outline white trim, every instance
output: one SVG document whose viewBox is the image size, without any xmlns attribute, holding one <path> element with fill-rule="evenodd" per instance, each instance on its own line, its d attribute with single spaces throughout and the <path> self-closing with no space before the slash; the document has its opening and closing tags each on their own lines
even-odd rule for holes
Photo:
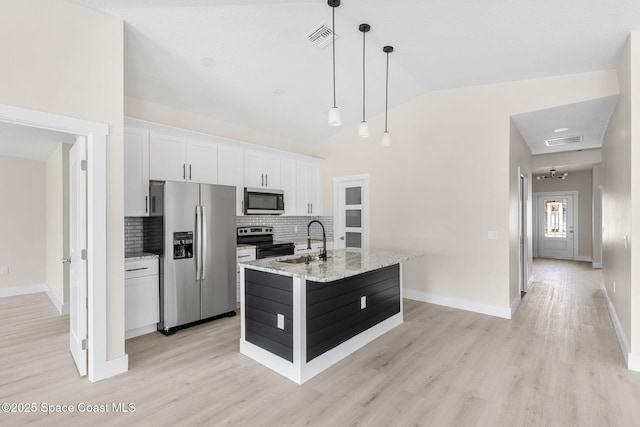
<svg viewBox="0 0 640 427">
<path fill-rule="evenodd" d="M 602 269 L 603 267 L 602 263 L 600 262 L 592 262 L 592 268 L 597 269 Z"/>
<path fill-rule="evenodd" d="M 24 295 L 42 292 L 48 292 L 49 288 L 46 284 L 36 284 L 32 285 L 19 286 L 8 288 L 0 288 L 0 298 Z"/>
<path fill-rule="evenodd" d="M 404 289 L 404 297 L 408 299 L 454 308 L 507 319 L 511 319 L 512 313 L 511 307 L 502 307 L 484 304 L 462 299 L 446 297 L 425 292 L 408 289 Z"/>
<path fill-rule="evenodd" d="M 69 314 L 69 304 L 64 304 L 59 298 L 51 289 L 49 286 L 46 286 L 46 292 L 49 298 L 54 305 L 58 311 L 60 315 L 64 315 Z"/>
<path fill-rule="evenodd" d="M 522 298 L 520 294 L 520 292 L 518 292 L 518 294 L 513 300 L 511 303 L 510 307 L 510 311 L 511 311 L 509 319 L 512 319 L 516 312 L 522 300 Z"/>
<path fill-rule="evenodd" d="M 86 136 L 87 140 L 87 179 L 88 271 L 88 373 L 89 381 L 97 381 L 128 371 L 128 359 L 127 355 L 108 361 L 107 344 L 107 325 L 106 240 L 106 146 L 109 129 L 108 125 L 60 115 L 26 109 L 0 103 L 0 122 L 4 122 Z"/>
<path fill-rule="evenodd" d="M 157 324 L 150 324 L 152 325 L 148 325 L 133 329 L 125 331 L 125 339 L 128 339 L 154 332 L 156 332 L 158 327 Z"/>
<path fill-rule="evenodd" d="M 591 256 L 574 256 L 573 260 L 575 261 L 586 262 L 593 262 L 593 260 Z"/>
<path fill-rule="evenodd" d="M 640 371 L 640 356 L 632 353 L 629 350 L 629 345 L 623 329 L 618 318 L 616 311 L 609 297 L 608 292 L 603 282 L 601 284 L 601 288 L 607 307 L 608 311 L 616 333 L 620 347 L 628 369 L 634 371 Z"/>
</svg>

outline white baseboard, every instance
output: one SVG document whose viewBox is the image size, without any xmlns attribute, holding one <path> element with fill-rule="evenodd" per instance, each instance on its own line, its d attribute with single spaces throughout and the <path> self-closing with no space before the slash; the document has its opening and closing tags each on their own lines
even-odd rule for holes
<svg viewBox="0 0 640 427">
<path fill-rule="evenodd" d="M 51 290 L 48 285 L 47 288 L 46 292 L 49 298 L 57 309 L 60 314 L 63 315 L 69 314 L 69 306 L 68 304 L 64 304 L 52 290 Z"/>
<path fill-rule="evenodd" d="M 47 292 L 49 289 L 46 284 L 36 284 L 34 285 L 30 285 L 20 286 L 9 288 L 0 288 L 0 297 L 8 297 L 15 296 L 24 295 L 42 292 Z"/>
<path fill-rule="evenodd" d="M 111 360 L 103 361 L 91 369 L 91 365 L 89 371 L 89 380 L 92 382 L 100 381 L 117 375 L 128 371 L 128 354 L 125 353 L 124 355 Z"/>
<path fill-rule="evenodd" d="M 593 260 L 591 256 L 574 256 L 573 260 L 576 261 L 588 262 L 592 262 Z"/>
<path fill-rule="evenodd" d="M 140 336 L 146 334 L 154 332 L 157 332 L 157 323 L 149 325 L 148 325 L 134 329 L 129 330 L 125 331 L 125 340 L 128 339 Z"/>
<path fill-rule="evenodd" d="M 603 267 L 601 262 L 592 262 L 592 268 L 597 269 L 602 269 Z"/>
<path fill-rule="evenodd" d="M 512 307 L 501 307 L 479 303 L 461 299 L 445 297 L 411 289 L 403 289 L 404 297 L 413 300 L 469 311 L 498 317 L 507 319 L 511 319 L 512 313 Z"/>
<path fill-rule="evenodd" d="M 617 315 L 615 308 L 610 299 L 606 288 L 602 282 L 601 284 L 601 289 L 604 296 L 606 303 L 618 340 L 622 352 L 628 369 L 634 371 L 640 372 L 640 356 L 629 352 L 629 345 L 624 332 Z"/>
<path fill-rule="evenodd" d="M 519 306 L 522 300 L 520 295 L 517 295 L 512 301 L 510 309 L 511 311 L 509 319 L 513 318 L 513 317 Z"/>
</svg>

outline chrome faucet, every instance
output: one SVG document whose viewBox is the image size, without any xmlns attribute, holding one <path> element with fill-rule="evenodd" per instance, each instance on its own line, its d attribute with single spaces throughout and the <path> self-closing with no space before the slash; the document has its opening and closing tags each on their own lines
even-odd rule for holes
<svg viewBox="0 0 640 427">
<path fill-rule="evenodd" d="M 327 259 L 326 239 L 326 235 L 324 225 L 318 220 L 312 220 L 308 225 L 308 245 L 307 249 L 311 249 L 311 240 L 312 240 L 310 236 L 310 226 L 314 223 L 318 223 L 322 228 L 323 239 L 322 237 L 323 244 L 323 247 L 321 252 L 319 256 L 319 259 L 326 261 Z"/>
</svg>

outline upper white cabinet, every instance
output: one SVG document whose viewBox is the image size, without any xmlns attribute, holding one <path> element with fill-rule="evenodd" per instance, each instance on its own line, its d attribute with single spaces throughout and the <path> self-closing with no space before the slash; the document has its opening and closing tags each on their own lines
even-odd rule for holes
<svg viewBox="0 0 640 427">
<path fill-rule="evenodd" d="M 281 157 L 268 154 L 263 152 L 246 150 L 244 160 L 244 181 L 245 187 L 262 188 L 267 188 L 280 189 L 281 179 L 280 175 L 281 171 Z"/>
<path fill-rule="evenodd" d="M 287 158 L 283 157 L 281 160 L 281 184 L 280 188 L 284 193 L 284 202 L 285 210 L 284 215 L 292 216 L 296 214 L 297 210 L 296 199 L 296 161 L 292 158 Z"/>
<path fill-rule="evenodd" d="M 213 143 L 190 140 L 180 137 L 155 133 L 151 133 L 150 140 L 150 179 L 157 180 L 183 181 L 213 184 L 217 184 L 217 145 Z"/>
<path fill-rule="evenodd" d="M 218 184 L 223 185 L 236 186 L 236 215 L 243 215 L 244 193 L 244 150 L 225 144 L 220 144 L 218 148 Z"/>
<path fill-rule="evenodd" d="M 148 130 L 129 127 L 125 127 L 124 132 L 124 204 L 125 216 L 149 216 L 149 134 Z"/>
<path fill-rule="evenodd" d="M 322 170 L 320 165 L 316 163 L 296 161 L 296 202 L 296 215 L 303 216 L 317 216 L 321 215 L 322 181 Z"/>
</svg>

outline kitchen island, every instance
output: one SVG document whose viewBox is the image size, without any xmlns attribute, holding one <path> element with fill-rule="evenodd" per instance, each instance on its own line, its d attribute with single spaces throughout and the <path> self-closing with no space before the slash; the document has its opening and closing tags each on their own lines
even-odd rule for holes
<svg viewBox="0 0 640 427">
<path fill-rule="evenodd" d="M 301 384 L 403 322 L 402 289 L 402 262 L 421 256 L 417 253 L 370 249 L 349 249 L 329 250 L 326 261 L 314 256 L 309 259 L 299 255 L 271 258 L 241 263 L 241 329 L 240 352 L 297 383 Z"/>
</svg>

